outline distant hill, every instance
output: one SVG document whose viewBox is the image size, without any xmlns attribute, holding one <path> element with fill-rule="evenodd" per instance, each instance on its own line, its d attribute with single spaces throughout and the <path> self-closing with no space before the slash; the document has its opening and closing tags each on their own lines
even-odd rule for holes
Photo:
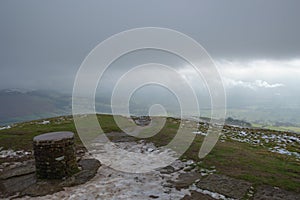
<svg viewBox="0 0 300 200">
<path fill-rule="evenodd" d="M 251 123 L 247 122 L 243 120 L 234 119 L 230 117 L 228 117 L 225 122 L 227 125 L 237 126 L 244 127 L 252 127 Z"/>
<path fill-rule="evenodd" d="M 71 114 L 71 108 L 72 98 L 71 94 L 60 93 L 60 92 L 49 90 L 31 90 L 9 89 L 0 90 L 0 126 L 14 123 L 58 116 Z M 227 108 L 227 117 L 225 124 L 243 127 L 252 127 L 250 126 L 281 130 L 286 130 L 300 133 L 299 110 L 297 106 L 294 108 L 292 104 L 290 108 L 279 108 L 275 109 L 271 108 L 262 108 L 258 107 L 241 109 L 233 108 Z M 148 115 L 148 109 L 154 104 L 158 102 L 165 107 L 169 114 L 180 112 L 179 105 L 172 101 L 170 96 L 163 96 L 163 101 L 159 101 L 159 97 L 148 99 L 144 98 L 147 95 L 141 95 L 143 98 L 135 98 L 131 99 L 130 112 L 137 115 Z M 96 96 L 96 113 L 111 113 L 110 101 L 110 97 L 108 94 Z M 202 111 L 202 116 L 209 116 L 210 110 Z"/>
<path fill-rule="evenodd" d="M 0 125 L 18 122 L 23 121 L 56 116 L 64 114 L 69 114 L 71 110 L 71 96 L 52 91 L 46 90 L 25 91 L 21 90 L 11 89 L 7 89 L 5 90 L 0 90 Z"/>
</svg>

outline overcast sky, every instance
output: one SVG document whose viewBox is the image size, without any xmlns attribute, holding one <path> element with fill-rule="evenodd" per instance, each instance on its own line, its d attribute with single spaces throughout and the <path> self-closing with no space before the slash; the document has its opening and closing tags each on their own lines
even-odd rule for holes
<svg viewBox="0 0 300 200">
<path fill-rule="evenodd" d="M 114 34 L 133 28 L 150 26 L 170 28 L 184 33 L 193 38 L 206 49 L 219 66 L 227 89 L 236 88 L 235 92 L 247 90 L 254 91 L 261 89 L 272 90 L 273 95 L 280 95 L 287 91 L 291 93 L 300 93 L 298 88 L 300 72 L 300 21 L 300 1 L 294 0 L 280 0 L 218 1 L 210 0 L 206 1 L 162 0 L 144 1 L 140 0 L 114 1 L 63 1 L 59 0 L 55 1 L 26 0 L 22 1 L 8 0 L 1 0 L 0 5 L 0 89 L 9 88 L 42 89 L 55 89 L 63 91 L 71 91 L 76 73 L 87 54 L 99 43 Z M 189 75 L 189 71 L 182 70 L 183 74 Z M 281 87 L 282 91 L 278 91 Z"/>
</svg>

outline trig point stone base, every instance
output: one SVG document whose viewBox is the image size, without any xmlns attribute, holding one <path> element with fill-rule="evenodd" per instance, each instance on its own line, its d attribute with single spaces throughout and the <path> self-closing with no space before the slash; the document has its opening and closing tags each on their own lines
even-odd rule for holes
<svg viewBox="0 0 300 200">
<path fill-rule="evenodd" d="M 53 132 L 44 134 L 34 137 L 33 142 L 34 153 L 36 165 L 36 172 L 37 178 L 44 179 L 60 179 L 64 177 L 68 177 L 72 175 L 77 172 L 78 172 L 78 168 L 76 160 L 75 150 L 74 143 L 74 133 L 70 132 Z"/>
</svg>

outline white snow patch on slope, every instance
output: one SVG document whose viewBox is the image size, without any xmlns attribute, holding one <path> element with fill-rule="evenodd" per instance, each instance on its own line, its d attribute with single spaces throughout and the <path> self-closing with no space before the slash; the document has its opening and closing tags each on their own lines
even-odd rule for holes
<svg viewBox="0 0 300 200">
<path fill-rule="evenodd" d="M 12 127 L 8 125 L 9 126 L 1 127 L 0 126 L 0 130 L 10 129 Z"/>
</svg>

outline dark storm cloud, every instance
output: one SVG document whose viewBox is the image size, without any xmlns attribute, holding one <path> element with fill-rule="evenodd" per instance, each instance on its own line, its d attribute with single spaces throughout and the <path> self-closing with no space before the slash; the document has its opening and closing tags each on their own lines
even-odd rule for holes
<svg viewBox="0 0 300 200">
<path fill-rule="evenodd" d="M 15 87 L 46 88 L 57 88 L 66 90 L 72 87 L 75 74 L 84 58 L 97 44 L 113 34 L 132 28 L 148 26 L 166 27 L 180 31 L 192 37 L 202 44 L 215 59 L 221 58 L 232 59 L 253 59 L 257 58 L 280 59 L 294 58 L 300 56 L 300 28 L 299 24 L 300 14 L 299 10 L 300 1 L 279 1 L 275 0 L 261 1 L 176 1 L 172 0 L 166 1 L 55 1 L 0 1 L 0 88 Z"/>
</svg>

